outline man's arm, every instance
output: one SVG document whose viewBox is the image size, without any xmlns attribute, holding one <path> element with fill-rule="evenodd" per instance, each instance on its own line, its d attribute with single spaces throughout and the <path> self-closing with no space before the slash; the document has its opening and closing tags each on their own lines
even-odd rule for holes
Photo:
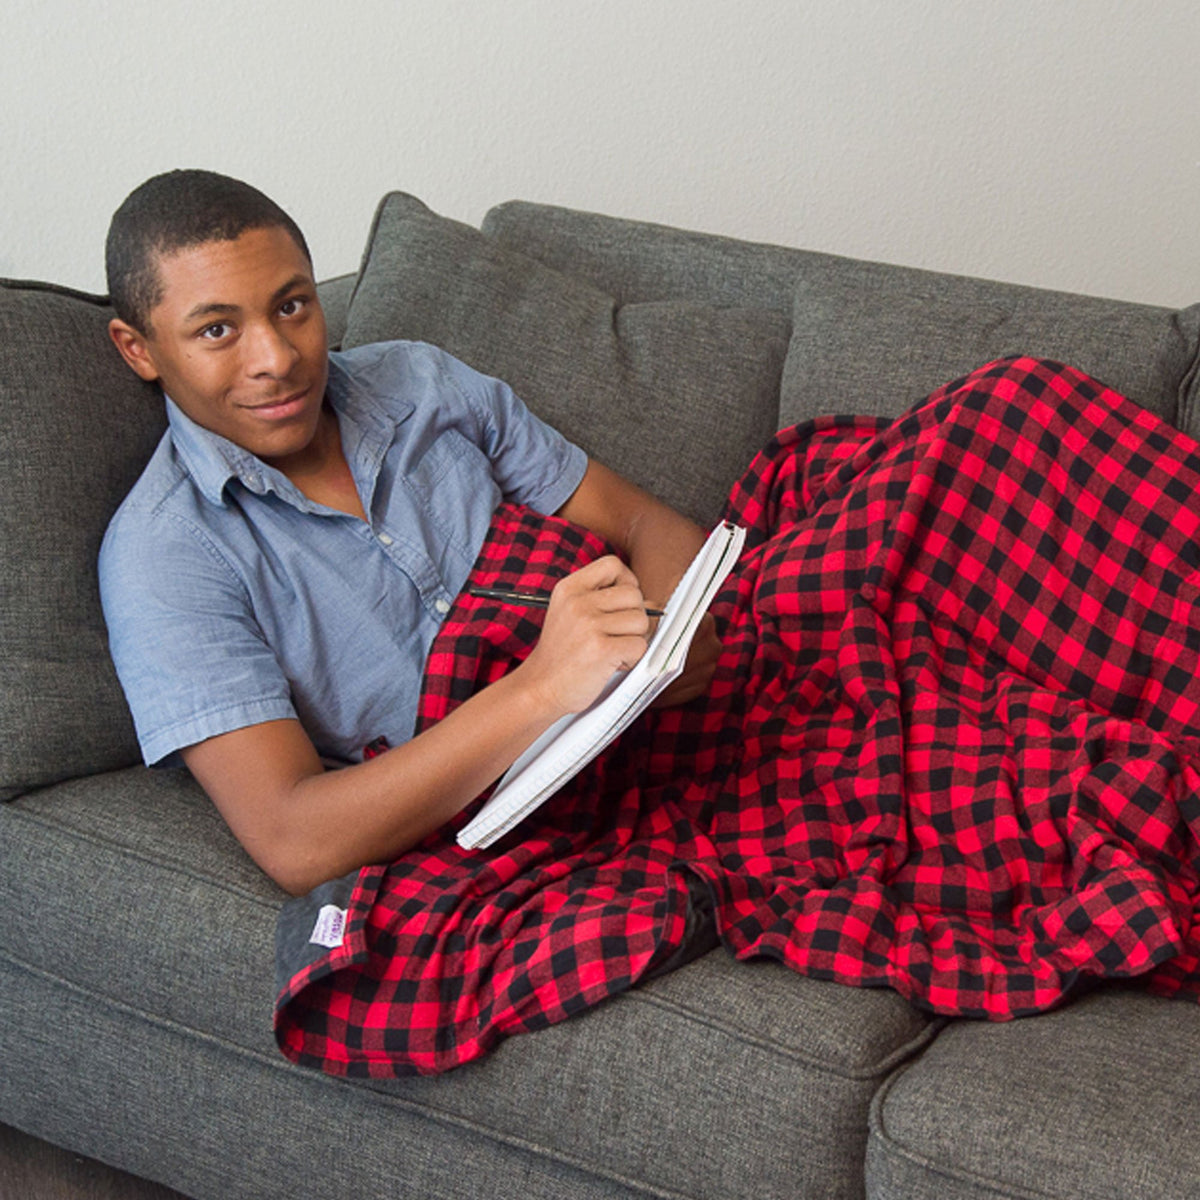
<svg viewBox="0 0 1200 1200">
<path fill-rule="evenodd" d="M 557 514 L 600 535 L 617 548 L 633 570 L 650 606 L 661 606 L 706 538 L 705 531 L 618 474 L 594 460 L 590 460 L 584 477 L 576 490 Z"/>
<path fill-rule="evenodd" d="M 297 895 L 367 863 L 393 859 L 452 817 L 492 782 L 557 718 L 588 706 L 616 670 L 630 668 L 644 652 L 649 625 L 644 598 L 630 569 L 609 555 L 562 579 L 554 590 L 541 637 L 526 659 L 506 676 L 476 694 L 430 729 L 373 759 L 338 770 L 326 770 L 300 723 L 293 719 L 264 722 L 213 737 L 181 751 L 184 761 L 254 860 L 285 889 Z"/>
</svg>

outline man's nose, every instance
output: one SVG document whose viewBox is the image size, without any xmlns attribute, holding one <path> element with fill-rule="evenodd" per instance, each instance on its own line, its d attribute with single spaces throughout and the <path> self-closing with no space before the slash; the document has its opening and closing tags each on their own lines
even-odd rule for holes
<svg viewBox="0 0 1200 1200">
<path fill-rule="evenodd" d="M 299 358 L 299 352 L 285 334 L 271 322 L 257 323 L 249 328 L 243 338 L 246 368 L 250 375 L 286 376 Z"/>
</svg>

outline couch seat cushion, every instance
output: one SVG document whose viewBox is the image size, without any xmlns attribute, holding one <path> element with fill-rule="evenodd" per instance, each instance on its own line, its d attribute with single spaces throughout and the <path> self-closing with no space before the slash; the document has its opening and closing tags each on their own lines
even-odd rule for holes
<svg viewBox="0 0 1200 1200">
<path fill-rule="evenodd" d="M 187 773 L 134 767 L 57 785 L 20 798 L 0 810 L 0 909 L 31 915 L 28 920 L 4 923 L 0 931 L 0 953 L 30 968 L 58 977 L 106 1002 L 130 1004 L 158 1018 L 275 1054 L 271 1030 L 273 929 L 276 914 L 285 896 L 242 851 L 210 802 Z"/>
<path fill-rule="evenodd" d="M 715 519 L 728 489 L 776 427 L 779 379 L 790 327 L 786 316 L 763 310 L 715 307 L 684 300 L 622 305 L 596 287 L 494 243 L 475 229 L 437 216 L 412 196 L 392 192 L 380 206 L 347 318 L 344 347 L 395 338 L 427 341 L 444 348 L 482 372 L 504 379 L 531 408 L 591 454 L 704 524 Z"/>
<path fill-rule="evenodd" d="M 999 1197 L 1045 1200 L 1166 1200 L 1196 1194 L 1200 1171 L 1200 1053 L 1200 1005 L 1148 996 L 1132 988 L 1104 988 L 1055 1013 L 1005 1024 L 958 1023 L 946 1028 L 921 1058 L 898 1071 L 879 1093 L 872 1108 L 868 1175 L 871 1195 L 882 1200 L 995 1200 Z"/>
<path fill-rule="evenodd" d="M 648 1194 L 720 1198 L 778 1195 L 860 1198 L 867 1112 L 873 1091 L 895 1066 L 925 1045 L 937 1028 L 890 991 L 862 991 L 802 978 L 773 963 L 739 964 L 721 950 L 549 1030 L 512 1038 L 488 1058 L 441 1077 L 355 1084 L 291 1066 L 274 1049 L 271 1027 L 272 938 L 282 894 L 248 860 L 194 783 L 182 772 L 130 769 L 46 789 L 1 807 L 0 906 L 23 917 L 0 926 L 0 1023 L 9 1022 L 7 1071 L 39 1080 L 39 1061 L 69 1062 L 80 1079 L 82 1112 L 69 1119 L 88 1125 L 87 1095 L 114 1095 L 161 1139 L 198 1117 L 239 1129 L 232 1145 L 270 1144 L 279 1185 L 257 1194 L 283 1197 L 310 1158 L 350 1135 L 360 1140 L 344 1179 L 407 1179 L 414 1194 L 436 1194 L 432 1180 L 460 1155 L 505 1181 L 494 1194 L 516 1194 L 516 1177 L 543 1175 L 545 1162 L 608 1185 L 569 1191 L 573 1195 Z M 0 1105 L 0 1117 L 72 1140 L 60 1073 Z M 36 986 L 44 1004 L 63 1005 L 71 1020 L 33 1038 L 21 993 Z M 155 1102 L 146 1109 L 119 1080 L 142 1077 Z M 159 1086 L 177 1075 L 176 1059 L 195 1075 L 195 1087 Z M 313 1131 L 300 1139 L 277 1136 L 284 1095 L 288 1129 Z M 197 1097 L 215 1089 L 223 1095 L 221 1113 L 211 1114 Z M 115 1149 L 95 1140 L 79 1141 L 91 1153 L 112 1158 Z M 392 1134 L 361 1135 L 379 1125 Z"/>
<path fill-rule="evenodd" d="M 560 1025 L 505 1041 L 491 1057 L 438 1078 L 366 1085 L 403 1094 L 512 1136 L 517 1134 L 589 1163 L 605 1163 L 621 1177 L 641 1180 L 671 1195 L 714 1198 L 791 1196 L 841 1200 L 862 1196 L 867 1111 L 872 1093 L 892 1067 L 921 1050 L 940 1029 L 888 990 L 860 990 L 801 977 L 773 962 L 739 963 L 721 949 Z"/>
</svg>

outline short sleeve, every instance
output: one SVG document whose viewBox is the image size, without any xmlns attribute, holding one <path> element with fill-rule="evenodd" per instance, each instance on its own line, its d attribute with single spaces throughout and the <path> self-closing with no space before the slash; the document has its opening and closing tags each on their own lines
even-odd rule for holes
<svg viewBox="0 0 1200 1200">
<path fill-rule="evenodd" d="M 179 750 L 216 735 L 261 722 L 296 716 L 289 685 L 274 654 L 263 638 L 245 588 L 204 532 L 171 514 L 122 509 L 109 527 L 101 550 L 99 566 L 101 596 L 113 660 L 131 711 L 146 765 L 173 765 Z"/>
<path fill-rule="evenodd" d="M 563 506 L 581 483 L 588 464 L 585 452 L 532 412 L 504 381 L 483 375 L 453 357 L 445 355 L 445 369 L 466 400 L 480 424 L 480 445 L 492 464 L 493 475 L 506 500 L 527 505 L 541 513 L 553 513 Z"/>
</svg>

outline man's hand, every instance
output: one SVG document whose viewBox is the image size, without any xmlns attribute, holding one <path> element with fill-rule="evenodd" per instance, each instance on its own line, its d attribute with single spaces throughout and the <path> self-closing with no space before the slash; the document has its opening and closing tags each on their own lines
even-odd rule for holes
<svg viewBox="0 0 1200 1200">
<path fill-rule="evenodd" d="M 527 682 L 542 689 L 547 701 L 564 712 L 579 712 L 594 701 L 615 671 L 630 669 L 644 654 L 654 625 L 646 613 L 647 602 L 631 569 L 614 556 L 604 557 L 564 578 L 555 587 L 540 640 L 526 661 Z M 654 702 L 654 708 L 682 704 L 703 694 L 709 686 L 721 648 L 713 617 L 706 612 L 691 643 L 683 671 Z"/>
<path fill-rule="evenodd" d="M 538 691 L 548 705 L 564 713 L 581 711 L 595 700 L 615 671 L 631 669 L 645 652 L 651 623 L 646 613 L 646 602 L 633 571 L 613 555 L 598 559 L 564 578 L 554 587 L 541 636 L 524 663 L 517 670 L 524 684 Z"/>
</svg>

